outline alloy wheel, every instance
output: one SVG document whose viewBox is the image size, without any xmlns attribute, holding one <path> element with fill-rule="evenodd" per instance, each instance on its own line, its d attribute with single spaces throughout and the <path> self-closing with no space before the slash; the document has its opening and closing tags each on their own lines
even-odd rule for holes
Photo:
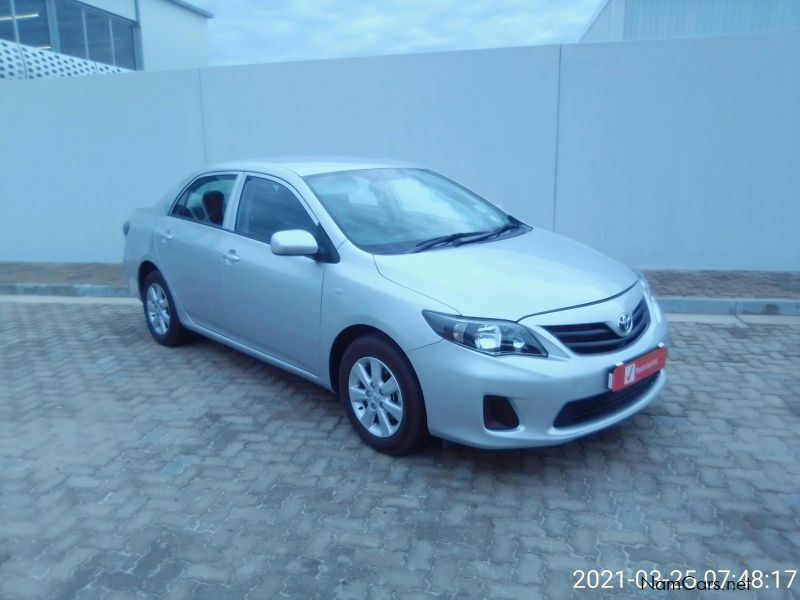
<svg viewBox="0 0 800 600">
<path fill-rule="evenodd" d="M 355 362 L 350 371 L 348 384 L 350 401 L 354 412 L 360 424 L 371 434 L 377 437 L 386 438 L 396 433 L 403 420 L 403 402 L 402 393 L 395 376 L 385 363 L 374 357 L 363 357 Z"/>
<path fill-rule="evenodd" d="M 146 295 L 146 302 L 148 319 L 154 331 L 159 335 L 166 335 L 170 326 L 170 311 L 169 302 L 163 288 L 158 283 L 154 283 L 149 286 Z"/>
</svg>

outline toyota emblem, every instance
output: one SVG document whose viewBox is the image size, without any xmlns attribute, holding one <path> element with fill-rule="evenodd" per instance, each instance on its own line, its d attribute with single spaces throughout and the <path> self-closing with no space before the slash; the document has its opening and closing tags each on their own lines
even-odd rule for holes
<svg viewBox="0 0 800 600">
<path fill-rule="evenodd" d="M 633 324 L 632 319 L 630 313 L 624 312 L 618 316 L 617 324 L 620 331 L 623 335 L 627 335 L 631 331 Z"/>
</svg>

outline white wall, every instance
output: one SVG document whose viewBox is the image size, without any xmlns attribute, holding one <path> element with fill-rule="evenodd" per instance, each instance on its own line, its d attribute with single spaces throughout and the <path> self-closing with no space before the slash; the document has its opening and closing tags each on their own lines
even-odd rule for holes
<svg viewBox="0 0 800 600">
<path fill-rule="evenodd" d="M 254 156 L 326 154 L 389 157 L 416 161 L 441 171 L 486 194 L 535 223 L 549 227 L 552 219 L 557 101 L 558 47 L 546 47 L 475 51 L 215 68 L 202 71 L 208 157 L 211 162 Z"/>
<path fill-rule="evenodd" d="M 197 71 L 164 73 L 133 73 L 122 76 L 98 76 L 44 80 L 0 81 L 0 213 L 0 260 L 121 262 L 122 253 L 121 225 L 135 206 L 151 204 L 171 186 L 203 162 L 203 144 Z"/>
<path fill-rule="evenodd" d="M 639 267 L 800 270 L 800 244 L 793 232 L 800 223 L 800 82 L 800 33 L 778 33 L 704 39 L 541 47 L 262 65 L 35 81 L 0 81 L 0 260 L 69 261 L 119 261 L 123 250 L 120 226 L 134 206 L 150 204 L 190 170 L 208 162 L 274 154 L 359 154 L 423 162 L 460 180 L 531 223 L 568 234 Z"/>
<path fill-rule="evenodd" d="M 628 262 L 656 268 L 767 269 L 800 269 L 800 33 L 793 33 L 610 44 L 564 46 L 562 52 L 561 116 L 559 133 L 556 230 L 582 240 Z"/>
<path fill-rule="evenodd" d="M 208 33 L 208 21 L 206 17 L 164 0 L 139 0 L 141 34 L 142 38 L 143 68 L 148 71 L 155 70 L 182 69 L 201 67 L 208 65 L 207 43 Z"/>
</svg>

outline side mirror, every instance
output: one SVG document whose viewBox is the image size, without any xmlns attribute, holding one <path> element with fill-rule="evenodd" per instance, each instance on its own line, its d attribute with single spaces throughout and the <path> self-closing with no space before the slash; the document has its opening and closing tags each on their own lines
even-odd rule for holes
<svg viewBox="0 0 800 600">
<path fill-rule="evenodd" d="M 273 254 L 284 256 L 299 256 L 316 255 L 319 250 L 317 242 L 312 234 L 304 230 L 286 230 L 277 232 L 272 235 L 270 243 Z"/>
</svg>

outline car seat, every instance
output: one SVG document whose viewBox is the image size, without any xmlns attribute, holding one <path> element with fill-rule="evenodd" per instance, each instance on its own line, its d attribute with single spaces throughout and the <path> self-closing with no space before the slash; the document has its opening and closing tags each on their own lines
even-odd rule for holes
<svg viewBox="0 0 800 600">
<path fill-rule="evenodd" d="M 222 225 L 224 214 L 224 202 L 225 198 L 223 193 L 219 191 L 214 190 L 205 193 L 202 199 L 202 203 L 210 221 L 216 225 Z"/>
</svg>

